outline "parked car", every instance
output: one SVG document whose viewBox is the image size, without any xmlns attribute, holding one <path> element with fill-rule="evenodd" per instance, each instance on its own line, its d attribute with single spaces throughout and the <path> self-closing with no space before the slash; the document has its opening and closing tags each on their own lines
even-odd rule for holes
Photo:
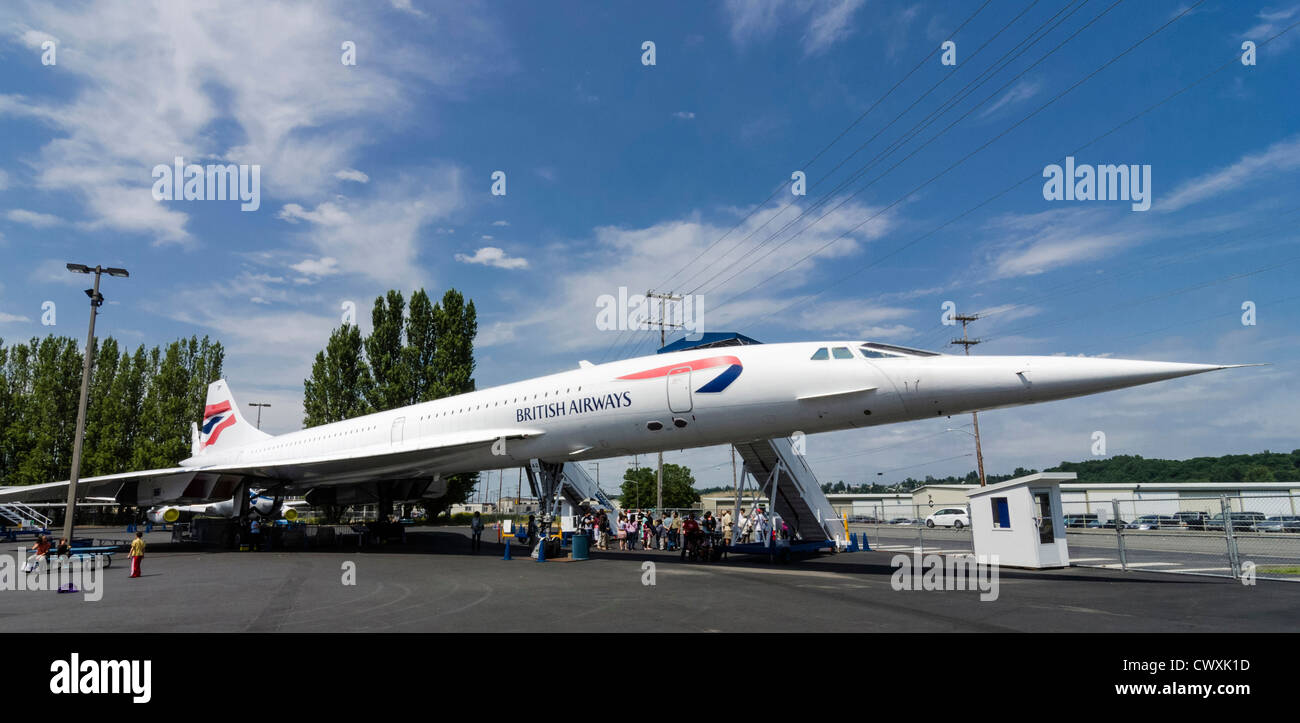
<svg viewBox="0 0 1300 723">
<path fill-rule="evenodd" d="M 1255 524 L 1255 530 L 1261 532 L 1281 532 L 1300 533 L 1300 515 L 1283 515 L 1279 516 L 1272 516 Z"/>
<path fill-rule="evenodd" d="M 1234 532 L 1241 532 L 1254 531 L 1257 524 L 1267 518 L 1263 513 L 1253 512 L 1229 512 L 1231 523 Z M 1222 512 L 1210 518 L 1206 524 L 1206 529 L 1213 531 L 1224 531 L 1224 516 Z"/>
<path fill-rule="evenodd" d="M 970 525 L 970 520 L 968 512 L 963 508 L 945 508 L 937 511 L 926 518 L 925 523 L 927 527 L 932 528 L 937 526 L 948 527 L 959 529 Z"/>
<path fill-rule="evenodd" d="M 1112 519 L 1104 522 L 1098 520 L 1094 520 L 1087 523 L 1086 527 L 1090 529 L 1100 529 L 1105 528 L 1112 529 L 1116 529 L 1116 527 L 1127 527 L 1129 523 L 1121 519 L 1117 520 Z"/>
<path fill-rule="evenodd" d="M 1099 517 L 1095 514 L 1071 514 L 1064 516 L 1064 523 L 1067 528 L 1084 528 L 1088 526 L 1088 523 L 1097 521 Z"/>
<path fill-rule="evenodd" d="M 910 524 L 914 521 L 910 518 L 904 517 L 898 517 L 890 520 L 888 524 L 895 525 L 903 525 Z"/>
<path fill-rule="evenodd" d="M 1200 511 L 1181 511 L 1174 514 L 1173 516 L 1178 522 L 1179 527 L 1191 530 L 1205 530 L 1210 516 L 1208 512 Z"/>
<path fill-rule="evenodd" d="M 1171 529 L 1179 526 L 1178 519 L 1172 516 L 1156 515 L 1142 515 L 1126 526 L 1127 529 L 1148 530 L 1167 529 Z"/>
<path fill-rule="evenodd" d="M 853 515 L 848 517 L 848 523 L 867 524 L 878 524 L 880 521 L 873 516 L 867 515 Z"/>
</svg>

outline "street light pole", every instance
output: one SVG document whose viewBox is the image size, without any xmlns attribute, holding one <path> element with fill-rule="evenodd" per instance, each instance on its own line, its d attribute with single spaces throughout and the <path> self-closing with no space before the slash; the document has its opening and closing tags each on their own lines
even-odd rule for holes
<svg viewBox="0 0 1300 723">
<path fill-rule="evenodd" d="M 269 407 L 272 405 L 268 403 L 249 403 L 249 406 L 258 408 L 257 415 L 257 419 L 256 426 L 260 431 L 260 423 L 261 409 L 264 407 Z"/>
<path fill-rule="evenodd" d="M 106 272 L 115 277 L 128 277 L 129 273 L 125 269 L 115 268 L 105 268 L 98 265 L 92 269 L 82 264 L 67 264 L 67 269 L 75 273 L 95 273 L 94 288 L 85 290 L 90 299 L 90 314 L 89 327 L 84 356 L 76 426 L 74 436 L 74 444 L 63 532 L 63 536 L 71 544 L 82 451 L 89 382 L 93 363 L 93 351 L 95 340 L 95 325 L 98 307 L 103 304 L 103 297 L 99 291 L 101 274 Z"/>
</svg>

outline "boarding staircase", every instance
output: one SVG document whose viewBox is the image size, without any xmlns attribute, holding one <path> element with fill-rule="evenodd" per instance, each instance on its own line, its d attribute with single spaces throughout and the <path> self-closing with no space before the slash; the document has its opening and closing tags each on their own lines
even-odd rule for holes
<svg viewBox="0 0 1300 723">
<path fill-rule="evenodd" d="M 595 501 L 595 505 L 607 510 L 615 509 L 613 504 L 590 475 L 584 466 L 575 462 L 564 462 L 561 474 L 561 483 L 554 492 L 556 499 L 546 501 L 553 504 L 561 496 L 574 510 L 579 509 L 583 502 Z M 538 483 L 542 480 L 543 472 L 537 460 L 532 460 L 528 469 L 530 484 L 533 488 L 534 495 L 540 498 L 545 492 Z"/>
<path fill-rule="evenodd" d="M 753 477 L 759 488 L 771 501 L 773 511 L 805 541 L 834 540 L 838 543 L 847 543 L 847 536 L 842 519 L 835 511 L 823 493 L 817 479 L 801 454 L 796 453 L 790 438 L 778 438 L 734 443 L 734 447 L 744 462 L 744 470 Z"/>
<path fill-rule="evenodd" d="M 29 506 L 20 502 L 0 504 L 0 516 L 20 527 L 28 527 L 30 523 L 47 530 L 52 523 L 52 519 Z"/>
</svg>

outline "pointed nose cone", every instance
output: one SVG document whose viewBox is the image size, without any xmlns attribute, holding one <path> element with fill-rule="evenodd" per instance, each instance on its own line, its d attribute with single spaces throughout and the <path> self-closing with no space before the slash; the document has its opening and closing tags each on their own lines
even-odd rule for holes
<svg viewBox="0 0 1300 723">
<path fill-rule="evenodd" d="M 1060 399 L 1135 386 L 1223 369 L 1252 365 L 1218 365 L 1101 358 L 1057 357 L 1036 357 L 1029 362 L 1028 370 L 1019 374 L 1030 386 L 1035 397 L 1039 399 Z"/>
</svg>

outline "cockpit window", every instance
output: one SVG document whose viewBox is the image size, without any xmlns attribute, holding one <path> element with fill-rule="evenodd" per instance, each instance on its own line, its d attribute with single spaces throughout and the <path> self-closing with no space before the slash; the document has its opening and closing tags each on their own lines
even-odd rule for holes
<svg viewBox="0 0 1300 723">
<path fill-rule="evenodd" d="M 835 347 L 832 351 L 835 359 L 849 359 L 853 358 L 851 351 L 846 347 Z"/>
<path fill-rule="evenodd" d="M 828 349 L 824 347 L 819 349 L 812 355 L 811 360 L 825 360 L 829 359 Z"/>
<path fill-rule="evenodd" d="M 863 357 L 870 359 L 896 358 L 900 358 L 900 355 L 896 354 L 883 352 L 864 348 L 860 348 L 859 351 Z"/>
<path fill-rule="evenodd" d="M 942 355 L 936 352 L 921 350 L 892 345 L 872 342 L 868 342 L 861 346 L 861 350 L 868 350 L 890 352 L 903 355 L 910 356 L 932 357 Z"/>
</svg>

